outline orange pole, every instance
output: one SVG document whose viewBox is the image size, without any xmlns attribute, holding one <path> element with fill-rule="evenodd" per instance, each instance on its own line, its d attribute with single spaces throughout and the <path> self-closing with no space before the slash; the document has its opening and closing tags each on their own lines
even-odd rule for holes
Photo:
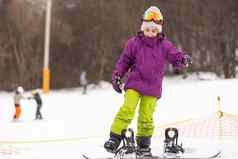
<svg viewBox="0 0 238 159">
<path fill-rule="evenodd" d="M 50 83 L 50 72 L 49 68 L 43 68 L 43 92 L 45 93 L 49 93 Z"/>
<path fill-rule="evenodd" d="M 49 61 L 50 45 L 50 35 L 51 13 L 52 4 L 52 0 L 47 0 L 46 6 L 46 10 L 45 27 L 45 37 L 44 54 L 44 58 L 43 75 L 43 91 L 44 93 L 48 93 L 49 92 L 50 84 L 50 78 Z"/>
</svg>

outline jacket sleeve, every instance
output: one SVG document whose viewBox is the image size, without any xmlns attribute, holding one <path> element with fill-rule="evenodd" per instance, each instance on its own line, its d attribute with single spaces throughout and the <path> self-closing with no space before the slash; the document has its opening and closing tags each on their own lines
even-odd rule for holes
<svg viewBox="0 0 238 159">
<path fill-rule="evenodd" d="M 172 64 L 175 69 L 181 69 L 185 67 L 184 63 L 183 65 L 183 60 L 185 53 L 182 52 L 177 50 L 176 48 L 170 41 L 166 40 L 164 46 L 165 44 L 166 54 L 166 58 L 168 62 Z"/>
<path fill-rule="evenodd" d="M 115 75 L 115 74 L 121 77 L 123 77 L 125 74 L 134 63 L 134 51 L 135 39 L 133 38 L 129 40 L 128 40 L 125 47 L 122 52 L 116 64 L 115 68 L 113 72 L 113 75 Z"/>
</svg>

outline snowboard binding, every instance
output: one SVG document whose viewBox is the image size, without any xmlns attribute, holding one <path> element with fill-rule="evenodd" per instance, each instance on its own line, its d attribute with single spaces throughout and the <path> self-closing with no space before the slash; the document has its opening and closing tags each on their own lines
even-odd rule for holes
<svg viewBox="0 0 238 159">
<path fill-rule="evenodd" d="M 184 148 L 183 150 L 182 144 L 178 145 L 178 129 L 176 128 L 166 128 L 165 133 L 164 148 L 164 153 L 167 154 L 171 154 L 176 155 L 180 153 L 184 153 Z"/>
<path fill-rule="evenodd" d="M 130 128 L 128 129 L 123 129 L 121 133 L 122 141 L 122 146 L 119 148 L 118 149 L 115 153 L 114 159 L 136 159 L 136 149 L 134 135 L 134 131 Z"/>
</svg>

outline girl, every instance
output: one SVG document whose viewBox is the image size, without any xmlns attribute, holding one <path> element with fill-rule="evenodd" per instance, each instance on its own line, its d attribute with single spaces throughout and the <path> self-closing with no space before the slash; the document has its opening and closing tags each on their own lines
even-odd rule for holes
<svg viewBox="0 0 238 159">
<path fill-rule="evenodd" d="M 190 56 L 178 51 L 169 40 L 167 40 L 162 32 L 163 18 L 159 8 L 153 6 L 145 11 L 142 21 L 141 30 L 136 36 L 128 40 L 127 44 L 120 57 L 113 72 L 112 79 L 112 83 L 113 87 L 118 93 L 122 92 L 121 88 L 123 76 L 127 73 L 128 77 L 125 83 L 124 90 L 125 88 L 125 95 L 124 102 L 120 109 L 116 115 L 111 127 L 109 140 L 105 142 L 104 146 L 107 151 L 114 153 L 120 144 L 121 140 L 121 131 L 127 128 L 134 116 L 137 104 L 140 102 L 139 107 L 139 113 L 137 123 L 137 132 L 136 137 L 137 153 L 142 156 L 151 156 L 150 146 L 154 128 L 153 114 L 155 110 L 157 100 L 161 97 L 162 86 L 162 82 L 164 75 L 164 73 L 167 62 L 171 63 L 176 68 L 182 68 L 187 67 L 191 62 Z"/>
</svg>

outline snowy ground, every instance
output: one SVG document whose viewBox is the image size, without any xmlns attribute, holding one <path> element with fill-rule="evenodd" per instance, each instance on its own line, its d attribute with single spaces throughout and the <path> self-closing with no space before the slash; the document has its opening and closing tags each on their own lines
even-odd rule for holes
<svg viewBox="0 0 238 159">
<path fill-rule="evenodd" d="M 34 101 L 22 101 L 22 118 L 20 122 L 15 123 L 11 121 L 14 111 L 12 93 L 0 92 L 0 159 L 50 159 L 55 158 L 59 159 L 72 158 L 81 158 L 81 154 L 84 153 L 92 157 L 97 157 L 110 156 L 102 148 L 104 142 L 108 137 L 110 126 L 114 116 L 123 100 L 123 95 L 118 94 L 113 91 L 110 84 L 103 82 L 100 87 L 90 88 L 87 95 L 82 95 L 82 88 L 56 91 L 52 91 L 47 95 L 43 95 L 43 99 L 44 103 L 42 112 L 44 117 L 44 121 L 35 121 L 34 116 L 36 107 Z M 202 74 L 198 80 L 197 76 L 190 76 L 185 81 L 181 77 L 165 78 L 163 86 L 163 96 L 158 102 L 158 106 L 154 116 L 157 131 L 159 126 L 181 120 L 209 115 L 217 111 L 217 96 L 221 97 L 222 110 L 227 113 L 238 114 L 238 102 L 237 97 L 238 83 L 238 79 L 224 80 L 218 79 L 210 74 Z M 219 142 L 215 139 L 182 139 L 184 147 L 202 147 L 201 151 L 211 152 L 215 149 L 222 149 L 224 158 L 229 159 L 236 159 L 238 155 L 236 148 L 238 145 L 236 138 Z M 152 145 L 153 153 L 161 153 L 163 137 L 159 136 L 155 134 Z M 135 119 L 130 127 L 135 128 Z"/>
</svg>

